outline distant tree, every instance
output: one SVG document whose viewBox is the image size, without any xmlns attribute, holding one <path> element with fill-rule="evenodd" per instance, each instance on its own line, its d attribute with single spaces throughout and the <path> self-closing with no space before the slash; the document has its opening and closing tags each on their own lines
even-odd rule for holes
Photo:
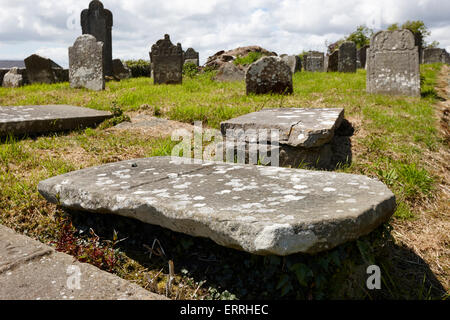
<svg viewBox="0 0 450 320">
<path fill-rule="evenodd" d="M 433 42 L 426 44 L 425 48 L 438 48 L 440 44 L 438 41 L 433 41 Z"/>
<path fill-rule="evenodd" d="M 357 27 L 358 28 L 345 39 L 348 41 L 353 41 L 356 45 L 358 49 L 370 44 L 370 39 L 374 32 L 373 30 L 363 25 L 361 25 Z"/>
<path fill-rule="evenodd" d="M 410 30 L 414 35 L 416 39 L 416 44 L 423 48 L 427 46 L 426 41 L 425 43 L 425 38 L 431 35 L 431 33 L 428 29 L 423 21 L 419 20 L 414 21 L 410 21 L 408 20 L 399 27 L 399 26 L 398 22 L 393 24 L 388 27 L 388 30 L 393 31 L 393 30 L 406 29 Z"/>
</svg>

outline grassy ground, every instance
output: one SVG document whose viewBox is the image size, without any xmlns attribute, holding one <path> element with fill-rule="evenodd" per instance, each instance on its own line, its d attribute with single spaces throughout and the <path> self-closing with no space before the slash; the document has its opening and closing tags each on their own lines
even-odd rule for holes
<svg viewBox="0 0 450 320">
<path fill-rule="evenodd" d="M 333 298 L 404 299 L 441 298 L 448 294 L 450 277 L 449 198 L 448 141 L 440 127 L 439 101 L 444 92 L 439 89 L 441 77 L 449 75 L 449 69 L 440 65 L 422 65 L 422 98 L 391 97 L 365 94 L 365 70 L 355 74 L 321 73 L 297 73 L 294 77 L 294 94 L 290 96 L 245 96 L 245 83 L 216 83 L 210 80 L 211 73 L 185 79 L 182 86 L 154 86 L 148 77 L 108 83 L 104 93 L 70 89 L 67 83 L 52 85 L 34 85 L 16 89 L 0 89 L 0 105 L 69 104 L 107 110 L 114 105 L 126 111 L 154 112 L 158 116 L 189 123 L 200 120 L 208 127 L 218 128 L 221 121 L 264 108 L 289 107 L 344 107 L 347 117 L 357 130 L 352 140 L 354 164 L 339 170 L 377 177 L 389 186 L 397 196 L 398 208 L 392 220 L 368 236 L 317 256 L 296 255 L 285 258 L 255 256 L 220 247 L 205 239 L 197 239 L 126 219 L 73 213 L 67 214 L 58 208 L 45 202 L 37 193 L 37 182 L 52 176 L 87 167 L 120 160 L 169 154 L 174 143 L 164 134 L 149 136 L 142 132 L 104 130 L 106 126 L 63 134 L 56 134 L 22 139 L 8 138 L 0 141 L 0 223 L 47 243 L 51 243 L 59 249 L 137 283 L 150 290 L 178 299 L 288 298 L 309 299 Z M 365 290 L 366 269 L 371 263 L 382 266 L 383 289 L 375 292 Z M 173 263 L 174 273 L 168 269 Z"/>
</svg>

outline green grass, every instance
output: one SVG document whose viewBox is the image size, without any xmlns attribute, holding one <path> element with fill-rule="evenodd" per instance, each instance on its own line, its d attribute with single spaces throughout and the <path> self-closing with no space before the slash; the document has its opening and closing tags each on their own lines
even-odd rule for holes
<svg viewBox="0 0 450 320">
<path fill-rule="evenodd" d="M 153 107 L 158 116 L 189 123 L 200 120 L 205 126 L 218 129 L 222 121 L 265 108 L 293 107 L 316 108 L 345 108 L 346 117 L 357 124 L 353 139 L 354 159 L 353 164 L 339 170 L 379 178 L 395 193 L 398 205 L 394 220 L 414 220 L 424 200 L 432 202 L 439 177 L 432 176 L 431 169 L 423 160 L 424 156 L 445 147 L 439 135 L 433 106 L 439 98 L 434 88 L 441 65 L 422 65 L 423 86 L 421 98 L 372 95 L 365 92 L 365 70 L 360 70 L 355 74 L 301 72 L 294 75 L 294 94 L 287 96 L 274 95 L 246 96 L 244 82 L 218 83 L 211 80 L 212 74 L 208 73 L 183 78 L 183 85 L 155 86 L 150 78 L 139 78 L 107 83 L 106 91 L 99 92 L 71 89 L 68 83 L 52 85 L 33 85 L 15 89 L 0 88 L 0 105 L 65 104 L 84 106 L 100 110 L 135 111 L 145 104 Z M 380 295 L 384 298 L 410 298 L 429 297 L 428 286 L 422 285 L 422 273 L 420 283 L 401 277 L 402 269 L 389 264 L 389 254 L 382 250 L 393 242 L 377 231 L 357 243 L 352 243 L 315 257 L 295 256 L 281 259 L 274 257 L 255 257 L 215 246 L 209 242 L 156 229 L 159 238 L 177 258 L 177 283 L 192 295 L 201 281 L 208 280 L 208 284 L 196 293 L 197 297 L 222 299 L 231 298 L 235 295 L 239 298 L 346 298 L 377 298 L 373 294 L 353 286 L 361 280 L 352 277 L 370 259 L 385 263 L 386 276 L 384 280 L 388 290 Z M 131 132 L 111 132 L 104 130 L 115 123 L 106 123 L 96 129 L 79 130 L 68 134 L 54 134 L 18 140 L 9 136 L 0 141 L 0 222 L 49 244 L 58 237 L 58 217 L 62 212 L 44 201 L 37 192 L 37 182 L 52 176 L 95 165 L 135 158 L 168 155 L 177 143 L 167 138 L 152 138 Z M 152 290 L 163 290 L 165 278 L 157 272 L 167 267 L 167 261 L 157 263 L 128 255 L 115 272 L 126 279 L 134 280 L 143 286 L 148 273 L 159 281 Z M 188 263 L 191 251 L 226 257 L 230 263 L 197 265 Z M 119 114 L 114 121 L 123 121 L 126 115 Z M 208 276 L 202 267 L 211 267 Z M 149 256 L 138 251 L 137 256 Z"/>
</svg>

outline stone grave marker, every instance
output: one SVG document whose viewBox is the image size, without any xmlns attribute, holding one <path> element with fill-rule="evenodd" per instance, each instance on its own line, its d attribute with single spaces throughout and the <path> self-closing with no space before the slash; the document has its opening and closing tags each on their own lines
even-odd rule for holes
<svg viewBox="0 0 450 320">
<path fill-rule="evenodd" d="M 8 73 L 6 73 L 4 77 L 2 86 L 6 88 L 17 88 L 22 86 L 23 84 L 23 77 L 19 72 L 17 67 L 13 67 Z"/>
<path fill-rule="evenodd" d="M 372 36 L 370 48 L 368 49 L 367 74 L 367 92 L 372 93 L 383 94 L 414 96 L 420 96 L 420 85 L 419 50 L 415 43 L 415 38 L 412 32 L 408 30 L 397 30 L 395 31 L 381 31 Z"/>
<path fill-rule="evenodd" d="M 222 64 L 219 69 L 217 74 L 214 78 L 215 81 L 224 82 L 242 81 L 245 80 L 245 71 L 242 70 L 232 62 L 227 62 L 223 64 Z"/>
<path fill-rule="evenodd" d="M 369 47 L 370 46 L 366 45 L 357 50 L 357 51 L 358 67 L 359 68 L 365 69 L 366 67 L 367 55 L 367 51 Z"/>
<path fill-rule="evenodd" d="M 197 52 L 192 48 L 188 48 L 184 54 L 184 63 L 193 63 L 197 66 L 201 65 L 200 64 L 199 59 L 199 53 Z"/>
<path fill-rule="evenodd" d="M 324 72 L 324 53 L 315 51 L 311 51 L 307 53 L 304 63 L 304 67 L 305 71 L 316 72 Z"/>
<path fill-rule="evenodd" d="M 356 58 L 356 54 L 357 52 L 355 43 L 351 41 L 347 41 L 347 42 L 342 43 L 339 48 L 338 61 L 338 72 L 349 73 L 355 73 L 357 69 Z"/>
<path fill-rule="evenodd" d="M 56 78 L 53 69 L 53 65 L 51 60 L 36 54 L 33 54 L 24 60 L 26 66 L 26 70 L 29 83 L 33 84 L 38 83 L 51 84 L 56 82 Z"/>
<path fill-rule="evenodd" d="M 289 94 L 293 93 L 292 73 L 290 68 L 281 58 L 272 56 L 270 57 L 264 57 L 253 63 L 250 66 L 246 72 L 246 88 L 247 94 Z"/>
<path fill-rule="evenodd" d="M 428 48 L 423 50 L 423 63 L 425 64 L 440 63 L 448 63 L 448 57 L 449 55 L 445 49 L 435 48 Z"/>
<path fill-rule="evenodd" d="M 220 245 L 260 255 L 272 254 L 284 256 L 301 252 L 312 254 L 327 250 L 367 234 L 389 219 L 395 210 L 395 196 L 384 184 L 377 180 L 361 175 L 248 165 L 243 165 L 204 161 L 183 163 L 183 158 L 171 157 L 155 157 L 119 162 L 72 172 L 40 182 L 38 188 L 41 195 L 51 203 L 58 203 L 65 209 L 96 213 L 121 215 L 197 237 L 207 237 Z"/>
<path fill-rule="evenodd" d="M 92 109 L 66 105 L 47 105 L 43 106 L 0 106 L 0 136 L 7 136 L 8 134 L 17 135 L 28 135 L 52 132 L 74 130 L 94 126 L 112 117 L 111 113 Z"/>
<path fill-rule="evenodd" d="M 69 70 L 70 86 L 73 88 L 86 88 L 91 90 L 100 91 L 105 89 L 105 80 L 103 66 L 104 68 L 103 57 L 103 43 L 97 40 L 93 35 L 86 34 L 77 38 L 73 46 L 69 48 Z"/>
<path fill-rule="evenodd" d="M 327 72 L 338 72 L 339 58 L 339 50 L 335 50 L 334 52 L 329 55 L 328 56 L 328 61 Z"/>
<path fill-rule="evenodd" d="M 112 53 L 112 38 L 113 16 L 110 10 L 105 9 L 103 4 L 99 0 L 90 1 L 89 8 L 81 11 L 81 20 L 82 34 L 89 34 L 94 36 L 99 41 L 103 42 L 103 53 L 104 57 L 103 62 L 103 66 L 105 76 L 113 76 Z"/>
<path fill-rule="evenodd" d="M 113 76 L 121 80 L 131 78 L 132 76 L 131 70 L 125 65 L 124 64 L 121 59 L 114 59 L 113 62 Z"/>
<path fill-rule="evenodd" d="M 284 56 L 280 56 L 283 62 L 284 61 L 290 67 L 292 74 L 297 73 L 295 72 L 300 72 L 302 67 L 301 64 L 301 58 L 295 55 L 290 55 L 292 56 L 286 55 L 282 55 Z"/>
<path fill-rule="evenodd" d="M 170 40 L 170 36 L 166 34 L 164 39 L 158 40 L 157 43 L 152 46 L 150 56 L 152 64 L 153 76 L 155 84 L 181 84 L 182 82 L 183 54 L 181 44 L 173 45 Z"/>
</svg>

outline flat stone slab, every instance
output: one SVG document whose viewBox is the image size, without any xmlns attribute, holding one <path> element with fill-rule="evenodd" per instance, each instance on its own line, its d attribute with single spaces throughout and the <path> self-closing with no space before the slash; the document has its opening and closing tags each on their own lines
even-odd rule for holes
<svg viewBox="0 0 450 320">
<path fill-rule="evenodd" d="M 369 233 L 388 219 L 395 211 L 395 197 L 387 187 L 377 180 L 358 175 L 260 166 L 230 164 L 218 162 L 179 163 L 184 158 L 155 157 L 120 162 L 76 171 L 40 182 L 37 190 L 49 201 L 60 204 L 67 209 L 121 215 L 190 235 L 209 238 L 220 245 L 262 255 L 271 254 L 283 256 L 300 252 L 314 253 L 326 250 Z"/>
<path fill-rule="evenodd" d="M 65 105 L 45 105 L 41 106 L 37 105 L 35 106 L 0 106 L 0 136 L 11 134 L 16 135 L 45 133 L 49 132 L 73 130 L 96 125 L 113 116 L 110 112 L 100 111 L 88 108 Z"/>
<path fill-rule="evenodd" d="M 309 148 L 318 147 L 328 142 L 333 138 L 335 129 L 339 127 L 344 117 L 344 109 L 315 109 L 293 108 L 282 108 L 278 109 L 265 109 L 261 111 L 244 115 L 221 123 L 221 133 L 228 138 L 239 138 L 240 130 L 279 130 L 279 143 L 288 145 L 294 147 L 300 147 Z"/>
<path fill-rule="evenodd" d="M 136 285 L 88 264 L 76 262 L 73 257 L 62 253 L 55 252 L 52 248 L 25 236 L 17 234 L 12 230 L 0 225 L 0 300 L 137 300 L 165 300 L 166 298 L 150 292 Z M 69 278 L 75 274 L 79 276 L 79 283 Z"/>
</svg>

